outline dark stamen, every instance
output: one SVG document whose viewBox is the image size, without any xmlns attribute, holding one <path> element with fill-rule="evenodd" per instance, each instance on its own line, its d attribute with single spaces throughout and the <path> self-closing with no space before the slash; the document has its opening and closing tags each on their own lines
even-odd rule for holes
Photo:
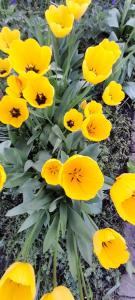
<svg viewBox="0 0 135 300">
<path fill-rule="evenodd" d="M 26 72 L 30 71 L 34 71 L 36 73 L 40 72 L 39 71 L 36 67 L 32 65 L 28 65 L 25 70 L 26 70 Z"/>
<path fill-rule="evenodd" d="M 0 74 L 2 75 L 6 73 L 8 71 L 4 70 L 0 70 Z"/>
<path fill-rule="evenodd" d="M 36 101 L 39 105 L 45 104 L 45 103 L 47 99 L 45 95 L 43 94 L 37 94 Z"/>
<path fill-rule="evenodd" d="M 17 108 L 13 108 L 10 112 L 12 116 L 12 117 L 17 118 L 20 116 L 21 116 L 20 110 Z"/>
<path fill-rule="evenodd" d="M 68 122 L 67 120 L 67 124 L 71 129 L 74 125 L 74 121 L 70 120 Z"/>
</svg>

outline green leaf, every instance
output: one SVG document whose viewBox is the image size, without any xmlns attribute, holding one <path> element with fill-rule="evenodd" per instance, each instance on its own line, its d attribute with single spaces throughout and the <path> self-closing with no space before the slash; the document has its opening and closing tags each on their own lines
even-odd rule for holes
<svg viewBox="0 0 135 300">
<path fill-rule="evenodd" d="M 111 27 L 117 28 L 119 27 L 120 13 L 118 9 L 114 8 L 112 10 L 111 8 L 108 12 L 108 15 L 106 21 L 107 24 Z"/>
<path fill-rule="evenodd" d="M 35 212 L 28 216 L 21 226 L 18 232 L 20 233 L 21 232 L 27 229 L 33 225 L 37 222 L 38 222 L 39 217 L 41 213 L 39 210 L 39 213 Z"/>
<path fill-rule="evenodd" d="M 92 252 L 93 254 L 92 247 L 93 249 L 92 244 L 89 239 L 89 241 L 84 240 L 83 237 L 78 236 L 77 239 L 77 241 L 78 247 L 83 259 L 91 266 L 92 264 Z"/>
<path fill-rule="evenodd" d="M 58 136 L 60 140 L 65 140 L 65 138 L 59 126 L 58 125 L 54 125 L 52 128 L 53 134 L 54 132 L 56 136 Z"/>
<path fill-rule="evenodd" d="M 23 247 L 21 253 L 24 258 L 28 256 L 29 253 L 32 248 L 32 246 L 34 242 L 38 236 L 45 221 L 46 216 L 46 212 L 41 212 L 39 216 L 38 220 L 34 226 L 30 229 L 26 237 L 26 239 Z"/>
<path fill-rule="evenodd" d="M 93 143 L 95 144 L 91 144 L 86 147 L 85 148 L 84 150 L 79 153 L 82 155 L 88 156 L 96 160 L 101 151 L 100 146 L 98 143 Z"/>
<path fill-rule="evenodd" d="M 125 25 L 132 26 L 130 27 L 135 27 L 135 17 L 131 17 L 126 23 Z"/>
<path fill-rule="evenodd" d="M 44 253 L 48 251 L 51 247 L 52 246 L 55 244 L 56 240 L 57 233 L 58 229 L 59 222 L 59 218 L 58 214 L 56 215 L 55 216 L 50 226 L 49 225 L 49 229 L 48 229 L 44 240 L 43 247 L 43 251 Z"/>
<path fill-rule="evenodd" d="M 4 150 L 10 148 L 11 144 L 11 141 L 10 140 L 6 140 L 6 141 L 0 143 L 0 154 L 4 154 Z"/>
<path fill-rule="evenodd" d="M 62 150 L 61 149 L 60 155 L 60 159 L 63 164 L 69 157 L 63 150 Z"/>
<path fill-rule="evenodd" d="M 60 205 L 60 223 L 62 235 L 62 238 L 66 237 L 65 236 L 67 225 L 67 204 L 63 202 L 61 202 Z"/>
<path fill-rule="evenodd" d="M 46 207 L 44 206 L 48 206 L 51 200 L 51 197 L 48 195 L 47 195 L 42 199 L 37 199 L 37 198 L 26 203 L 27 202 L 18 205 L 18 206 L 15 207 L 11 209 L 7 212 L 6 216 L 11 217 L 24 214 L 24 213 L 28 213 L 29 214 L 44 208 Z"/>
<path fill-rule="evenodd" d="M 6 183 L 5 186 L 7 188 L 11 188 L 18 187 L 24 184 L 31 176 L 30 174 L 25 174 L 21 173 L 19 174 L 15 174 L 15 176 L 12 174 L 10 174 L 10 177 L 9 175 Z"/>
<path fill-rule="evenodd" d="M 86 203 L 84 202 L 81 204 L 82 208 L 87 214 L 94 215 L 100 214 L 102 211 L 102 200 L 97 194 L 97 196 L 88 203 L 88 202 Z"/>
<path fill-rule="evenodd" d="M 89 231 L 82 218 L 78 213 L 71 208 L 68 208 L 68 223 L 72 230 L 75 234 L 80 236 L 87 240 L 90 240 L 90 235 Z"/>
<path fill-rule="evenodd" d="M 77 273 L 76 258 L 76 252 L 74 247 L 74 243 L 73 241 L 74 237 L 72 232 L 70 228 L 69 227 L 67 231 L 66 244 L 67 252 L 69 267 L 71 273 L 75 281 L 77 280 Z"/>
<path fill-rule="evenodd" d="M 135 100 L 135 82 L 126 82 L 126 84 L 124 86 L 124 90 L 126 94 L 131 98 L 129 99 Z"/>
</svg>

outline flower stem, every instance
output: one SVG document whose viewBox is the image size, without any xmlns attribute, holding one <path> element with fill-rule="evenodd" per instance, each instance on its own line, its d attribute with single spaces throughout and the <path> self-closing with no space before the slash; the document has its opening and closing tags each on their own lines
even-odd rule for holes
<svg viewBox="0 0 135 300">
<path fill-rule="evenodd" d="M 60 227 L 60 223 L 59 222 L 57 231 L 56 242 L 54 251 L 53 262 L 53 287 L 55 288 L 57 285 L 57 259 L 58 245 L 59 231 Z"/>
<path fill-rule="evenodd" d="M 81 277 L 79 263 L 79 255 L 78 254 L 76 240 L 74 236 L 74 240 L 73 238 L 75 252 L 76 262 L 77 273 L 78 281 L 78 287 L 80 296 L 80 300 L 84 300 L 83 293 L 82 285 L 81 281 Z"/>
</svg>

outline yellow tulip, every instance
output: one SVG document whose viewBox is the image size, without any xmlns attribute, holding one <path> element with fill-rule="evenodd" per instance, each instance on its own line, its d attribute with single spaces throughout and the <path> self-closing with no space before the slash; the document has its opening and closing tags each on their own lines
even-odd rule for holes
<svg viewBox="0 0 135 300">
<path fill-rule="evenodd" d="M 105 89 L 102 96 L 104 102 L 108 105 L 112 106 L 116 106 L 120 104 L 124 99 L 125 97 L 125 93 L 123 92 L 121 84 L 118 83 L 114 81 L 111 81 Z"/>
<path fill-rule="evenodd" d="M 20 40 L 20 34 L 19 29 L 18 31 L 17 29 L 11 30 L 7 27 L 3 27 L 0 33 L 0 50 L 4 52 L 9 54 L 11 45 L 13 44 L 11 43 L 15 40 Z"/>
<path fill-rule="evenodd" d="M 3 276 L 0 281 L 0 299 L 3 300 L 30 300 L 34 300 L 36 293 L 35 276 L 33 268 L 30 264 L 27 263 L 17 262 L 15 263 L 14 263 L 8 268 Z"/>
<path fill-rule="evenodd" d="M 102 106 L 102 105 L 94 100 L 92 100 L 85 106 L 84 113 L 86 117 L 88 117 L 92 114 L 98 113 L 102 114 L 103 113 Z"/>
<path fill-rule="evenodd" d="M 60 184 L 63 188 L 64 189 L 67 196 L 75 200 L 89 200 L 95 197 L 97 193 L 101 188 L 102 187 L 104 182 L 104 178 L 102 173 L 96 161 L 89 157 L 75 154 L 71 157 L 65 162 L 60 170 Z"/>
<path fill-rule="evenodd" d="M 22 123 L 28 119 L 29 115 L 29 110 L 28 110 L 26 101 L 23 99 L 12 97 L 7 95 L 3 97 L 0 102 L 0 120 L 2 123 L 11 125 L 14 127 L 19 128 L 22 124 Z"/>
<path fill-rule="evenodd" d="M 72 132 L 80 130 L 83 122 L 83 117 L 82 113 L 79 112 L 75 109 L 70 109 L 64 116 L 64 124 L 65 128 Z"/>
<path fill-rule="evenodd" d="M 92 84 L 97 84 L 102 82 L 110 76 L 112 72 L 112 67 L 114 63 L 114 56 L 112 51 L 109 51 L 105 49 L 100 45 L 96 45 L 98 46 L 95 46 L 87 48 L 83 62 L 82 66 L 83 72 L 83 76 L 85 80 Z"/>
<path fill-rule="evenodd" d="M 11 70 L 11 66 L 10 62 L 8 58 L 3 58 L 5 59 L 0 58 L 0 78 L 4 78 L 4 77 L 8 76 Z"/>
<path fill-rule="evenodd" d="M 7 175 L 6 177 L 6 173 L 2 165 L 0 163 L 0 191 L 1 191 L 5 183 L 6 179 Z"/>
<path fill-rule="evenodd" d="M 70 11 L 74 16 L 75 19 L 77 20 L 81 18 L 85 13 L 88 8 L 88 7 L 91 3 L 91 0 L 66 0 L 67 7 L 68 7 Z"/>
<path fill-rule="evenodd" d="M 125 173 L 116 178 L 116 180 L 114 184 L 112 186 L 110 190 L 110 195 L 113 202 L 117 211 L 121 218 L 125 221 L 127 221 L 132 224 L 135 225 L 135 174 L 131 173 Z"/>
<path fill-rule="evenodd" d="M 14 70 L 20 75 L 27 78 L 27 77 L 37 75 L 42 75 L 46 73 L 48 71 L 51 60 L 52 52 L 51 48 L 47 46 L 40 46 L 38 42 L 35 40 L 31 38 L 29 38 L 24 41 L 18 40 L 13 41 L 12 46 L 11 44 L 9 59 L 10 57 L 11 64 Z"/>
<path fill-rule="evenodd" d="M 111 123 L 103 114 L 95 113 L 96 114 L 92 114 L 83 121 L 82 128 L 82 133 L 88 140 L 98 142 L 107 139 L 110 135 L 110 133 L 112 128 L 112 124 Z"/>
<path fill-rule="evenodd" d="M 18 76 L 12 75 L 8 77 L 7 80 L 8 87 L 6 89 L 6 93 L 11 96 L 13 97 L 22 98 L 23 98 L 23 90 L 26 84 L 26 79 L 20 76 Z"/>
<path fill-rule="evenodd" d="M 28 102 L 28 103 L 34 107 L 39 108 L 44 108 L 52 105 L 53 103 L 54 93 L 54 89 L 52 85 L 50 83 L 48 79 L 48 78 L 41 76 L 34 76 L 36 77 L 29 78 L 27 82 L 26 86 L 23 91 L 23 95 L 24 97 Z"/>
<path fill-rule="evenodd" d="M 55 37 L 60 38 L 62 38 L 68 35 L 71 31 L 73 27 L 74 19 L 74 17 L 66 6 L 62 5 L 60 5 L 57 7 L 54 5 L 50 5 L 48 10 L 45 11 L 45 17 L 48 24 L 51 30 Z"/>
<path fill-rule="evenodd" d="M 128 260 L 130 255 L 127 249 L 126 243 L 124 239 L 119 233 L 114 230 L 110 228 L 106 228 L 96 231 L 96 232 L 93 237 L 93 240 L 94 252 L 98 259 L 101 265 L 106 269 L 115 268 L 113 269 L 118 268 L 121 264 L 125 264 Z"/>
<path fill-rule="evenodd" d="M 108 39 L 104 39 L 99 45 L 101 45 L 104 49 L 112 52 L 113 54 L 114 59 L 114 63 L 116 63 L 116 62 L 119 58 L 121 55 L 121 50 L 118 44 L 114 41 L 109 41 Z"/>
<path fill-rule="evenodd" d="M 60 170 L 62 166 L 62 164 L 59 160 L 55 159 L 50 159 L 48 160 L 47 160 L 44 164 L 42 168 L 41 174 L 42 178 L 44 178 L 47 183 L 53 185 L 58 185 L 59 183 L 59 176 Z"/>
<path fill-rule="evenodd" d="M 75 300 L 69 289 L 63 286 L 59 286 L 55 288 L 54 289 L 51 293 L 49 293 L 45 294 L 40 300 Z"/>
</svg>

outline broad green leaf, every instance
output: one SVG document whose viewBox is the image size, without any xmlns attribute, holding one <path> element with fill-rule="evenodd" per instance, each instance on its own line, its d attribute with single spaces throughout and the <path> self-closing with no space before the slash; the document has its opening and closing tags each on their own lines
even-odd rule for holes
<svg viewBox="0 0 135 300">
<path fill-rule="evenodd" d="M 65 140 L 65 138 L 63 134 L 63 133 L 58 125 L 54 125 L 52 128 L 53 133 L 55 133 L 55 135 L 59 137 L 60 140 Z"/>
<path fill-rule="evenodd" d="M 37 222 L 38 222 L 39 217 L 41 213 L 41 211 L 38 212 L 40 213 L 35 212 L 28 216 L 21 226 L 18 232 L 21 232 L 29 228 Z"/>
<path fill-rule="evenodd" d="M 61 149 L 60 155 L 60 159 L 62 162 L 63 163 L 70 157 L 62 150 Z"/>
<path fill-rule="evenodd" d="M 60 216 L 56 215 L 53 220 L 47 231 L 44 241 L 43 246 L 43 250 L 44 254 L 46 252 L 55 244 L 58 230 L 59 221 L 59 217 Z"/>
<path fill-rule="evenodd" d="M 124 84 L 124 89 L 125 93 L 129 96 L 131 100 L 135 100 L 135 82 L 126 82 L 125 86 Z"/>
<path fill-rule="evenodd" d="M 22 185 L 28 180 L 29 180 L 31 176 L 30 174 L 26 174 L 20 173 L 21 174 L 17 174 L 8 176 L 7 183 L 6 181 L 5 187 L 7 188 L 11 188 L 18 187 Z"/>
<path fill-rule="evenodd" d="M 11 144 L 11 141 L 10 140 L 6 140 L 6 141 L 0 143 L 0 154 L 4 154 L 4 150 L 10 148 Z"/>
<path fill-rule="evenodd" d="M 71 273 L 75 281 L 77 280 L 77 268 L 76 261 L 77 257 L 76 259 L 76 254 L 74 246 L 74 240 L 73 242 L 74 237 L 72 232 L 70 228 L 68 227 L 66 239 L 66 244 L 67 252 L 69 267 Z"/>
<path fill-rule="evenodd" d="M 23 247 L 21 253 L 24 258 L 28 256 L 34 242 L 38 236 L 45 221 L 46 216 L 46 212 L 41 212 L 41 214 L 39 216 L 38 220 L 34 226 L 30 229 L 26 237 L 26 239 Z"/>
<path fill-rule="evenodd" d="M 94 143 L 96 144 L 91 144 L 86 147 L 85 148 L 84 150 L 79 153 L 82 155 L 89 156 L 94 159 L 96 160 L 101 151 L 100 146 L 98 143 Z"/>
<path fill-rule="evenodd" d="M 135 27 L 135 17 L 131 17 L 126 23 L 125 25 L 132 26 L 130 27 Z"/>
<path fill-rule="evenodd" d="M 7 212 L 6 216 L 11 217 L 18 215 L 21 215 L 25 213 L 29 213 L 29 214 L 39 210 L 45 208 L 46 205 L 50 205 L 49 204 L 51 200 L 50 196 L 47 196 L 42 199 L 37 199 L 37 198 L 26 203 L 27 202 L 18 205 L 18 206 L 15 207 L 11 209 Z"/>
<path fill-rule="evenodd" d="M 90 239 L 90 235 L 87 225 L 85 225 L 83 218 L 75 211 L 71 208 L 68 208 L 68 224 L 71 228 L 73 232 L 77 235 L 81 236 L 82 238 L 82 235 L 84 239 L 88 240 Z"/>
<path fill-rule="evenodd" d="M 90 240 L 88 241 L 84 240 L 83 237 L 78 236 L 77 239 L 77 241 L 78 247 L 83 259 L 91 266 L 92 264 L 92 259 L 93 249 L 92 244 Z"/>
<path fill-rule="evenodd" d="M 87 214 L 94 215 L 100 214 L 102 211 L 102 199 L 97 195 L 95 198 L 90 201 L 86 203 L 85 202 L 81 203 L 82 208 Z"/>
<path fill-rule="evenodd" d="M 119 27 L 120 13 L 118 9 L 114 8 L 112 10 L 111 8 L 108 12 L 108 15 L 106 21 L 107 24 L 111 27 L 117 28 Z"/>
</svg>

